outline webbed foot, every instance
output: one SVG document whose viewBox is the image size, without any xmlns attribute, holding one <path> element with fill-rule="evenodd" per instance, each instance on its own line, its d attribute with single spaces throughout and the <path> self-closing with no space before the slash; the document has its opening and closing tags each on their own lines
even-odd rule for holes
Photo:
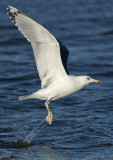
<svg viewBox="0 0 113 160">
<path fill-rule="evenodd" d="M 51 125 L 52 124 L 52 120 L 53 116 L 51 111 L 49 111 L 47 117 L 46 116 L 46 121 Z"/>
</svg>

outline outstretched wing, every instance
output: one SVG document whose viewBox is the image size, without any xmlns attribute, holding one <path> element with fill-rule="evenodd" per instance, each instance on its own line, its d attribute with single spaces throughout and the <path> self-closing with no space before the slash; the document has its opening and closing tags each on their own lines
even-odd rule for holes
<svg viewBox="0 0 113 160">
<path fill-rule="evenodd" d="M 11 6 L 9 6 L 8 9 L 8 14 L 12 17 L 10 17 L 15 24 L 21 32 L 31 44 L 33 49 L 36 63 L 39 75 L 41 80 L 41 85 L 43 89 L 56 81 L 60 81 L 65 79 L 67 76 L 67 74 L 62 64 L 60 53 L 60 49 L 58 41 L 57 41 L 53 35 L 42 26 L 27 16 L 17 9 Z"/>
</svg>

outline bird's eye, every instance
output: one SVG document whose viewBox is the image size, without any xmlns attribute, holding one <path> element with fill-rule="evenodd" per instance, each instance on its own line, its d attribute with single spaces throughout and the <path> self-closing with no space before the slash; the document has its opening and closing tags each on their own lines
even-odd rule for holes
<svg viewBox="0 0 113 160">
<path fill-rule="evenodd" d="M 91 79 L 89 78 L 88 76 L 87 80 Z"/>
</svg>

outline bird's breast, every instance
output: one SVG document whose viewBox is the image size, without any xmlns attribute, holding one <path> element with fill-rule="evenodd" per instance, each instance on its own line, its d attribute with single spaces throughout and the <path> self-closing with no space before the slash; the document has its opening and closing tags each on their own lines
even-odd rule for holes
<svg viewBox="0 0 113 160">
<path fill-rule="evenodd" d="M 80 90 L 81 88 L 81 86 L 77 85 L 72 81 L 71 80 L 68 80 L 64 81 L 58 82 L 48 87 L 48 89 L 49 93 L 52 98 L 52 100 L 58 99 L 64 97 L 68 96 Z"/>
</svg>

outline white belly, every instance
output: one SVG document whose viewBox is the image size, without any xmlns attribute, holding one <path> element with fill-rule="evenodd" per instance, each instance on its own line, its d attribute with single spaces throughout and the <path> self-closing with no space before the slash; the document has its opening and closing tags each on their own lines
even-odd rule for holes
<svg viewBox="0 0 113 160">
<path fill-rule="evenodd" d="M 39 91 L 38 90 L 39 95 L 40 93 L 41 99 L 45 100 L 52 99 L 50 100 L 55 100 L 60 98 L 68 96 L 78 91 L 82 88 L 81 85 L 77 84 L 79 83 L 74 83 L 76 82 L 72 80 L 74 79 L 67 79 L 66 81 L 62 81 L 55 83 L 51 85 L 46 88 L 42 89 Z"/>
</svg>

